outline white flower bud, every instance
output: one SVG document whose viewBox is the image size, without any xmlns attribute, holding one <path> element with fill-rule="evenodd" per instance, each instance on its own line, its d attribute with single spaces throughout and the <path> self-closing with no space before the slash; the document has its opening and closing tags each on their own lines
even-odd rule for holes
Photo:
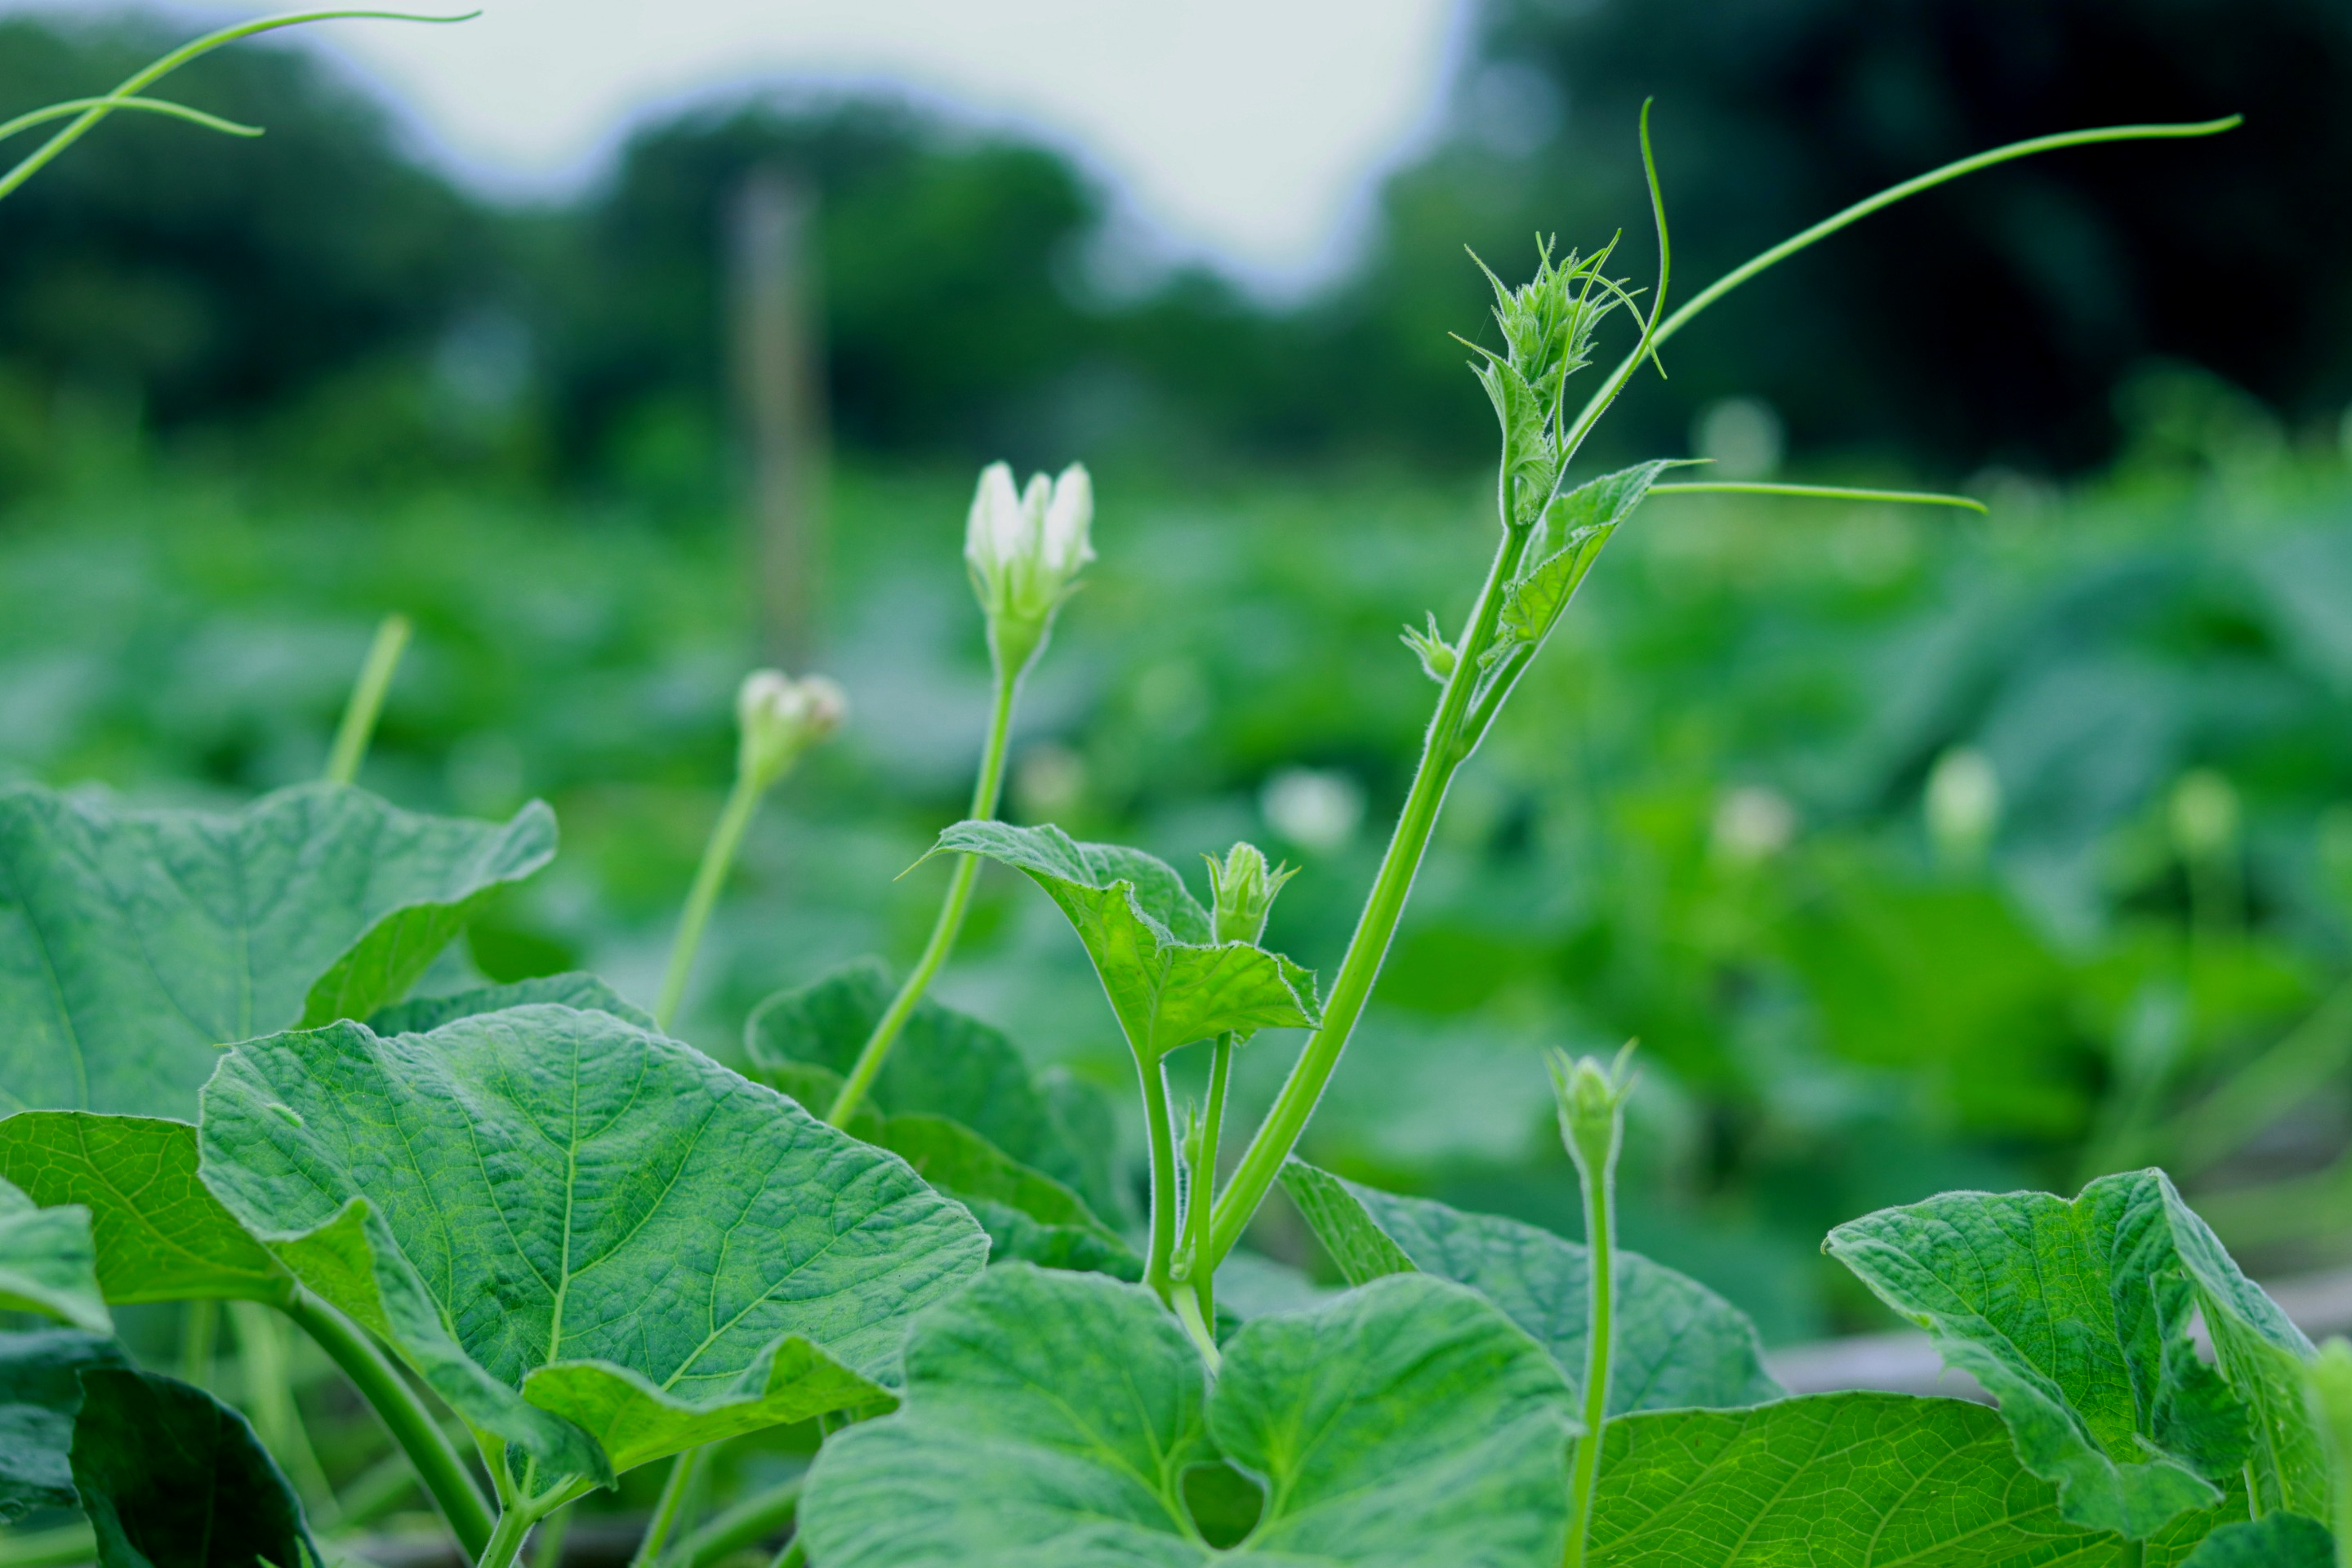
<svg viewBox="0 0 2352 1568">
<path fill-rule="evenodd" d="M 1034 475 L 1024 491 L 1016 492 L 1011 468 L 1002 462 L 990 465 L 982 474 L 968 519 L 965 555 L 977 598 L 988 618 L 992 646 L 1007 669 L 1022 668 L 1042 644 L 1052 619 L 1085 564 L 1095 558 L 1089 541 L 1094 502 L 1090 479 L 1083 466 L 1073 464 L 1055 479 Z"/>
<path fill-rule="evenodd" d="M 1931 839 L 1941 860 L 1956 868 L 1979 867 L 1998 828 L 2003 807 L 1999 777 L 1987 755 L 1972 747 L 1956 747 L 1941 754 L 1930 773 L 1925 796 L 1925 812 Z"/>
<path fill-rule="evenodd" d="M 806 750 L 830 737 L 846 719 L 847 700 L 840 687 L 823 676 L 813 676 L 795 681 L 775 669 L 761 669 L 747 676 L 738 691 L 737 707 L 740 737 L 738 771 L 758 789 L 766 789 L 783 776 Z"/>
</svg>

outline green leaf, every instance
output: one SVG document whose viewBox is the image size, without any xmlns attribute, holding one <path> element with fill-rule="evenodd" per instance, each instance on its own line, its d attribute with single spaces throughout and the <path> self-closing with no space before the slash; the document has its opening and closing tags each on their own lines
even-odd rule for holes
<svg viewBox="0 0 2352 1568">
<path fill-rule="evenodd" d="M 352 787 L 314 784 L 278 792 L 235 814 L 130 810 L 34 788 L 0 789 L 0 1110 L 68 1109 L 188 1118 L 224 1044 L 296 1025 L 363 1015 L 402 994 L 489 894 L 541 867 L 554 851 L 553 816 L 536 803 L 502 826 L 410 815 Z"/>
<path fill-rule="evenodd" d="M 1135 849 L 1075 842 L 1055 826 L 1023 828 L 994 822 L 964 822 L 944 831 L 933 851 L 981 854 L 1025 872 L 1056 901 L 1084 942 L 1118 1020 L 1140 1063 L 1152 1064 L 1175 1047 L 1229 1031 L 1312 1026 L 1318 1016 L 1313 975 L 1288 959 L 1245 942 L 1211 942 L 1208 916 L 1165 864 Z"/>
<path fill-rule="evenodd" d="M 41 1207 L 22 1190 L 0 1177 L 0 1310 L 41 1313 L 92 1333 L 111 1333 L 113 1325 L 97 1280 L 89 1210 L 77 1204 Z"/>
<path fill-rule="evenodd" d="M 922 1185 L 903 1162 L 843 1134 L 688 1047 L 605 1014 L 543 1004 L 454 1021 L 428 1034 L 382 1038 L 352 1022 L 236 1046 L 204 1093 L 204 1181 L 309 1287 L 389 1342 L 460 1415 L 540 1458 L 541 1475 L 605 1476 L 701 1443 L 885 1397 L 906 1318 L 982 1268 L 986 1241 L 968 1215 Z"/>
<path fill-rule="evenodd" d="M 1790 1399 L 1742 1411 L 1650 1411 L 1610 1421 L 1606 1429 L 1587 1556 L 1590 1568 L 2116 1568 L 2116 1541 L 2062 1518 L 2055 1489 L 2022 1471 L 1999 1415 L 1968 1401 L 1876 1394 L 1834 1394 Z"/>
<path fill-rule="evenodd" d="M 1141 1279 L 1142 1260 L 1067 1187 L 1022 1164 L 961 1123 L 941 1117 L 911 1115 L 888 1117 L 870 1140 L 901 1156 L 929 1184 L 966 1205 L 990 1235 L 992 1262 L 1024 1260 L 1047 1267 L 1105 1272 L 1130 1281 Z"/>
<path fill-rule="evenodd" d="M 294 1279 L 200 1182 L 197 1130 L 187 1122 L 77 1111 L 34 1111 L 0 1120 L 0 1173 L 44 1205 L 81 1205 L 90 1212 L 98 1284 L 105 1300 L 117 1304 L 211 1298 L 282 1303 L 290 1297 Z"/>
<path fill-rule="evenodd" d="M 1087 1149 L 1096 1129 L 1074 1125 L 1072 1118 L 1091 1119 L 1083 1106 L 1057 1104 L 1050 1086 L 1040 1085 L 1018 1047 L 998 1029 L 926 998 L 916 1005 L 874 1082 L 866 1102 L 887 1115 L 918 1114 L 949 1117 L 971 1128 L 1013 1159 L 1078 1191 L 1097 1213 L 1114 1213 L 1108 1161 L 1089 1158 Z M 839 1076 L 848 1073 L 898 989 L 894 977 L 878 960 L 866 957 L 841 967 L 806 986 L 769 996 L 755 1008 L 746 1025 L 747 1052 L 776 1088 L 793 1093 L 782 1071 L 788 1063 L 810 1064 Z M 805 1078 L 799 1082 L 824 1099 L 802 1101 L 820 1116 L 829 1109 L 831 1090 Z"/>
<path fill-rule="evenodd" d="M 84 1397 L 72 1436 L 72 1477 L 97 1538 L 100 1568 L 258 1568 L 263 1562 L 287 1568 L 320 1561 L 308 1534 L 296 1494 L 242 1416 L 197 1387 L 128 1368 L 100 1366 L 80 1372 Z"/>
<path fill-rule="evenodd" d="M 1582 1379 L 1587 1360 L 1590 1262 L 1588 1248 L 1515 1220 L 1464 1213 L 1434 1202 L 1397 1196 L 1342 1180 L 1294 1159 L 1283 1171 L 1286 1188 L 1351 1285 L 1411 1268 L 1467 1285 L 1491 1301 L 1548 1350 L 1573 1385 Z M 1780 1398 L 1784 1392 L 1764 1369 L 1756 1328 L 1743 1312 L 1699 1283 L 1632 1251 L 1617 1252 L 1617 1332 L 1608 1405 L 1611 1416 L 1641 1410 L 1747 1405 Z"/>
<path fill-rule="evenodd" d="M 813 1559 L 830 1568 L 910 1568 L 952 1561 L 968 1568 L 1097 1568 L 1108 1563 L 1180 1568 L 1216 1562 L 1402 1568 L 1440 1563 L 1475 1568 L 1552 1568 L 1562 1547 L 1568 1393 L 1547 1357 L 1491 1308 L 1461 1288 L 1425 1279 L 1386 1279 L 1312 1312 L 1255 1321 L 1229 1341 L 1213 1393 L 1194 1349 L 1150 1292 L 1101 1278 L 1002 1268 L 919 1323 L 908 1344 L 906 1401 L 898 1415 L 850 1429 L 820 1450 L 802 1513 Z M 1255 1530 L 1230 1552 L 1210 1547 L 1184 1503 L 1186 1472 L 1223 1457 L 1264 1484 L 1266 1504 Z"/>
<path fill-rule="evenodd" d="M 79 1374 L 84 1368 L 123 1365 L 123 1355 L 112 1339 L 68 1329 L 0 1334 L 0 1522 L 13 1521 L 36 1510 L 72 1508 L 78 1504 L 68 1458 L 75 1423 L 83 1397 Z"/>
<path fill-rule="evenodd" d="M 1489 656 L 1518 643 L 1540 643 L 1549 632 L 1618 525 L 1641 503 L 1660 474 L 1689 460 L 1654 459 L 1590 480 L 1554 500 L 1544 513 L 1543 527 L 1532 552 L 1538 558 L 1508 585 L 1500 613 L 1496 643 Z"/>
<path fill-rule="evenodd" d="M 2245 1465 L 2267 1510 L 2326 1511 L 2326 1465 L 2303 1404 L 2301 1369 L 2312 1348 L 2284 1313 L 2244 1277 L 2159 1171 L 2102 1177 L 2071 1203 L 2044 1194 L 1953 1194 L 1866 1216 L 1832 1230 L 1824 1246 L 1895 1310 L 1928 1331 L 1948 1364 L 1969 1373 L 1999 1400 L 2026 1468 L 2058 1485 L 2068 1519 L 2142 1540 L 2178 1514 L 2214 1503 L 2219 1483 Z M 2199 1314 L 2211 1333 L 2219 1367 L 2202 1363 L 2189 1331 Z"/>
<path fill-rule="evenodd" d="M 602 980 L 588 973 L 567 973 L 437 996 L 413 999 L 375 1009 L 363 1021 L 378 1036 L 428 1032 L 456 1019 L 536 1004 L 558 1004 L 585 1011 L 605 1012 L 647 1030 L 657 1028 L 650 1014 L 627 1002 Z"/>
<path fill-rule="evenodd" d="M 2213 1531 L 2185 1561 L 2181 1568 L 2335 1568 L 2337 1561 L 2333 1537 L 2326 1528 L 2310 1519 L 2290 1513 L 2271 1513 L 2257 1521 L 2231 1523 Z"/>
</svg>

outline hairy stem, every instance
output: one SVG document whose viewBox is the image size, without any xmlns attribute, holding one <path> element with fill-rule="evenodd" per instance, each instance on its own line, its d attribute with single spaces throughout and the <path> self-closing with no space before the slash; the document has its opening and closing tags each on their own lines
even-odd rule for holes
<svg viewBox="0 0 2352 1568">
<path fill-rule="evenodd" d="M 679 1568 L 709 1568 L 721 1559 L 752 1546 L 794 1521 L 803 1486 L 803 1478 L 795 1478 L 740 1500 L 682 1540 L 675 1556 Z"/>
<path fill-rule="evenodd" d="M 1145 1281 L 1167 1303 L 1174 1292 L 1169 1271 L 1175 1249 L 1177 1224 L 1177 1157 L 1163 1062 L 1139 1048 L 1136 1052 L 1144 1099 L 1150 1160 L 1150 1237 L 1145 1265 Z"/>
<path fill-rule="evenodd" d="M 1461 763 L 1456 744 L 1478 679 L 1480 656 L 1494 638 L 1505 588 L 1528 547 L 1529 530 L 1506 529 L 1429 726 L 1420 763 L 1352 938 L 1339 965 L 1319 1026 L 1313 1032 L 1212 1211 L 1209 1251 L 1193 1265 L 1212 1271 L 1232 1247 L 1270 1189 L 1309 1119 L 1369 997 L 1404 907 L 1452 776 Z"/>
<path fill-rule="evenodd" d="M 355 782 L 368 749 L 386 695 L 413 629 L 407 617 L 395 614 L 385 617 L 380 624 L 344 710 L 323 775 L 327 783 L 348 785 Z"/>
<path fill-rule="evenodd" d="M 1213 1044 L 1206 1109 L 1198 1159 L 1190 1177 L 1184 1250 L 1189 1268 L 1189 1282 L 1202 1321 L 1213 1329 L 1215 1321 L 1213 1293 L 1214 1273 L 1211 1226 L 1220 1141 L 1235 1044 L 1233 1033 L 1218 1035 Z"/>
<path fill-rule="evenodd" d="M 1580 1175 L 1588 1247 L 1588 1342 L 1582 1400 L 1583 1436 L 1577 1439 L 1570 1475 L 1569 1531 L 1563 1568 L 1580 1568 L 1584 1563 L 1593 1493 L 1603 1439 L 1613 1352 L 1614 1219 L 1614 1182 L 1618 1139 L 1609 1137 L 1605 1155 L 1570 1143 Z"/>
<path fill-rule="evenodd" d="M 181 1320 L 180 1379 L 199 1388 L 211 1388 L 220 1304 L 212 1299 L 197 1299 L 185 1302 Z"/>
<path fill-rule="evenodd" d="M 660 995 L 653 1013 L 658 1028 L 667 1032 L 681 1004 L 707 923 L 763 793 L 755 780 L 740 768 L 705 848 L 681 916 Z"/>
<path fill-rule="evenodd" d="M 405 1455 L 467 1554 L 482 1553 L 494 1531 L 491 1511 L 457 1454 L 413 1389 L 357 1326 L 307 1291 L 298 1289 L 283 1308 L 350 1379 L 378 1415 Z"/>
<path fill-rule="evenodd" d="M 658 1561 L 677 1521 L 683 1504 L 699 1473 L 708 1447 L 697 1447 L 679 1454 L 673 1463 L 645 1533 L 630 1561 L 630 1568 L 650 1568 Z"/>
<path fill-rule="evenodd" d="M 536 1519 L 519 1507 L 506 1510 L 500 1515 L 489 1537 L 476 1557 L 476 1568 L 509 1568 Z"/>
<path fill-rule="evenodd" d="M 866 1040 L 825 1119 L 834 1126 L 844 1126 L 861 1106 L 894 1043 L 956 943 L 979 871 L 979 857 L 959 856 L 940 910 L 922 953 Z M 994 816 L 1001 795 L 1011 719 L 1023 670 L 999 660 L 989 730 L 969 814 L 974 821 Z"/>
</svg>

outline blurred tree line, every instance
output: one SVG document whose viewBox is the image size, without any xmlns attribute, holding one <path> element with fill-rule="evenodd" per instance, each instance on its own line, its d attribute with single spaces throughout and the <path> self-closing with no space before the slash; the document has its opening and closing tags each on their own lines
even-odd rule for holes
<svg viewBox="0 0 2352 1568">
<path fill-rule="evenodd" d="M 1643 387 L 1615 437 L 1677 449 L 1696 411 L 1730 395 L 1766 399 L 1801 446 L 1864 451 L 1949 478 L 1992 460 L 2052 472 L 2098 463 L 2118 442 L 2117 387 L 2151 361 L 2185 361 L 2247 391 L 2294 426 L 2331 420 L 2352 392 L 2352 205 L 2329 195 L 2352 153 L 2352 9 L 2319 0 L 1484 0 L 1442 137 L 1384 186 L 1374 237 L 1355 270 L 1307 302 L 1277 310 L 1196 268 L 1117 291 L 1097 283 L 1107 198 L 1068 158 L 886 102 L 775 98 L 704 109 L 639 132 L 594 192 L 554 209 L 488 205 L 413 160 L 385 114 L 299 50 L 249 46 L 202 60 L 179 83 L 187 101 L 270 127 L 258 143 L 120 118 L 0 209 L 0 483 L 37 483 L 86 428 L 136 423 L 184 448 L 254 456 L 344 482 L 455 468 L 709 501 L 726 482 L 726 215 L 753 171 L 783 170 L 816 195 L 824 350 L 839 438 L 867 452 L 1058 459 L 1075 449 L 1260 458 L 1366 452 L 1457 465 L 1484 455 L 1488 420 L 1447 334 L 1486 322 L 1465 243 L 1516 277 L 1538 229 L 1586 246 L 1622 226 L 1622 273 L 1646 286 L 1653 262 L 1633 131 L 1641 99 L 1653 94 L 1682 297 L 1741 258 L 1874 188 L 1990 143 L 2082 124 L 2248 114 L 2244 130 L 2210 142 L 2077 151 L 1991 174 L 1897 208 L 1760 283 L 1668 355 L 1673 382 Z M 102 89 L 163 46 L 158 23 L 16 20 L 0 26 L 0 110 Z"/>
</svg>

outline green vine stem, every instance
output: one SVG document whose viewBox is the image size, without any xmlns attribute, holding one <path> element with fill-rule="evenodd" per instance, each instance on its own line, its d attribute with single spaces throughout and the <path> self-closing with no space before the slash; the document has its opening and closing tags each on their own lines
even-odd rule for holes
<svg viewBox="0 0 2352 1568">
<path fill-rule="evenodd" d="M 149 106 L 136 99 L 141 90 L 197 58 L 236 40 L 275 29 L 324 20 L 365 18 L 438 23 L 462 21 L 479 14 L 474 11 L 459 16 L 427 16 L 380 10 L 319 10 L 264 18 L 219 29 L 170 52 L 127 79 L 105 98 L 87 100 L 72 121 L 0 177 L 0 197 L 6 196 L 117 109 Z M 180 116 L 204 122 L 212 118 L 184 110 Z M 247 128 L 236 127 L 230 133 L 241 133 Z"/>
<path fill-rule="evenodd" d="M 1201 1131 L 1200 1144 L 1192 1164 L 1185 1220 L 1186 1233 L 1181 1258 L 1199 1314 L 1213 1338 L 1214 1311 L 1212 1229 L 1213 1198 L 1222 1129 L 1235 1046 L 1234 1037 L 1230 1031 L 1215 1038 L 1208 1089 L 1208 1100 Z"/>
<path fill-rule="evenodd" d="M 678 1519 L 686 1499 L 699 1476 L 709 1450 L 707 1447 L 690 1449 L 679 1456 L 671 1468 L 645 1532 L 630 1562 L 630 1568 L 649 1568 L 659 1560 Z"/>
<path fill-rule="evenodd" d="M 1433 718 L 1411 788 L 1326 1004 L 1323 1024 L 1311 1036 L 1217 1203 L 1212 1221 L 1212 1267 L 1231 1249 L 1269 1192 L 1310 1118 L 1365 1005 L 1393 935 L 1454 773 L 1482 737 L 1526 661 L 1522 658 L 1483 693 L 1475 692 L 1480 658 L 1492 642 L 1504 589 L 1517 566 L 1528 540 L 1507 527 Z M 2126 140 L 2205 136 L 2228 131 L 2242 121 L 2235 116 L 2202 123 L 2114 126 L 2030 139 L 1958 160 L 1855 203 L 1725 274 L 1662 321 L 1665 236 L 1654 171 L 1650 185 L 1661 231 L 1662 277 L 1650 327 L 1591 398 L 1561 437 L 1560 479 L 1575 450 L 1644 359 L 1714 302 L 1771 267 L 1875 211 L 1950 180 L 2012 160 L 2068 147 Z M 1477 703 L 1476 724 L 1469 724 L 1475 694 L 1492 700 Z"/>
<path fill-rule="evenodd" d="M 495 1529 L 491 1510 L 466 1469 L 465 1464 L 409 1384 L 358 1327 L 310 1292 L 298 1289 L 281 1310 L 327 1353 L 373 1406 L 407 1458 L 457 1541 L 469 1556 L 485 1552 Z"/>
<path fill-rule="evenodd" d="M 674 1556 L 680 1568 L 710 1568 L 719 1560 L 753 1546 L 795 1521 L 804 1479 L 797 1477 L 740 1500 L 682 1540 Z"/>
<path fill-rule="evenodd" d="M 957 942 L 981 865 L 976 856 L 959 856 L 935 922 L 922 952 L 869 1036 L 825 1117 L 835 1127 L 845 1126 L 863 1104 L 893 1045 Z M 993 818 L 1000 802 L 1012 715 L 1024 667 L 999 659 L 989 728 L 968 816 L 974 821 Z"/>
<path fill-rule="evenodd" d="M 667 1034 L 682 1002 L 705 929 L 764 791 L 760 782 L 739 769 L 726 802 L 708 840 L 680 918 L 659 997 L 652 1012 L 657 1027 Z"/>
<path fill-rule="evenodd" d="M 385 616 L 378 626 L 342 715 L 323 775 L 327 783 L 348 785 L 354 784 L 368 750 L 390 685 L 413 632 L 408 617 L 397 614 Z"/>
</svg>

